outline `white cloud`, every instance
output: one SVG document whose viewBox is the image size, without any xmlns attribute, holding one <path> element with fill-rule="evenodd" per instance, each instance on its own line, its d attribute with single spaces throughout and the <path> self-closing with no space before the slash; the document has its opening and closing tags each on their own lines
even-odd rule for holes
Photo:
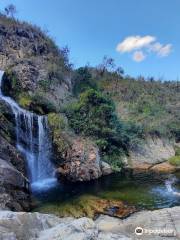
<svg viewBox="0 0 180 240">
<path fill-rule="evenodd" d="M 164 57 L 165 57 L 169 55 L 172 51 L 172 44 L 169 44 L 163 45 L 158 42 L 154 44 L 153 44 L 150 49 L 151 49 L 151 51 L 155 52 L 159 55 L 157 56 Z"/>
<path fill-rule="evenodd" d="M 135 51 L 133 55 L 133 60 L 137 62 L 141 62 L 142 61 L 146 58 L 145 54 L 141 51 Z"/>
<path fill-rule="evenodd" d="M 126 38 L 121 42 L 117 45 L 117 51 L 122 52 L 122 53 L 125 52 L 130 52 L 134 50 L 140 49 L 147 46 L 151 43 L 155 41 L 156 39 L 155 37 L 147 35 L 147 36 L 142 37 L 140 36 L 131 36 Z"/>
<path fill-rule="evenodd" d="M 143 61 L 146 57 L 152 53 L 153 53 L 160 57 L 167 57 L 172 51 L 172 44 L 161 44 L 160 42 L 156 41 L 156 37 L 150 35 L 142 36 L 136 35 L 138 36 L 130 36 L 126 38 L 121 42 L 117 45 L 116 50 L 121 53 L 133 53 L 132 58 L 134 61 L 139 62 Z"/>
</svg>

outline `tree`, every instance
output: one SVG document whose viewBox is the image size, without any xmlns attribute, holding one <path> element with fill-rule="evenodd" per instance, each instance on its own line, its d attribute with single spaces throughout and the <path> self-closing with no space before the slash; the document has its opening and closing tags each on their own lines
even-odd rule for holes
<svg viewBox="0 0 180 240">
<path fill-rule="evenodd" d="M 99 65 L 100 74 L 102 75 L 107 71 L 112 71 L 115 67 L 114 59 L 112 58 L 110 58 L 106 56 L 104 56 L 103 59 L 102 64 Z"/>
<path fill-rule="evenodd" d="M 16 6 L 12 4 L 10 4 L 6 7 L 4 8 L 6 9 L 4 9 L 7 16 L 9 16 L 13 18 L 14 18 L 14 17 L 17 12 Z"/>
</svg>

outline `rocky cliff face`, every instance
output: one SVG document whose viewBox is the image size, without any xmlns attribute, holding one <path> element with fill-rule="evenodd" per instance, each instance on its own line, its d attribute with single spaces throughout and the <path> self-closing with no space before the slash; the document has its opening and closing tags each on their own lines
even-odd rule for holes
<svg viewBox="0 0 180 240">
<path fill-rule="evenodd" d="M 168 163 L 168 160 L 175 155 L 175 142 L 176 141 L 163 138 L 148 136 L 144 143 L 144 144 L 137 146 L 134 148 L 129 152 L 129 157 L 125 160 L 128 167 L 140 171 L 152 170 L 153 171 L 166 173 L 170 172 L 174 172 L 178 169 L 176 167 Z"/>
<path fill-rule="evenodd" d="M 73 139 L 70 146 L 67 150 L 67 153 L 65 158 L 63 162 L 60 166 L 57 171 L 60 175 L 62 177 L 63 177 L 68 180 L 73 182 L 80 181 L 87 181 L 98 178 L 103 175 L 102 174 L 101 161 L 100 162 L 99 152 L 98 148 L 91 142 L 79 137 Z"/>
<path fill-rule="evenodd" d="M 5 92 L 7 89 L 9 95 L 11 93 L 12 97 L 17 98 L 23 92 L 30 95 L 43 91 L 43 96 L 53 102 L 55 105 L 60 104 L 70 95 L 71 81 L 71 75 L 69 69 L 69 65 L 66 58 L 66 52 L 58 49 L 52 40 L 37 27 L 8 18 L 4 16 L 0 16 L 0 70 L 4 70 L 6 79 L 7 81 L 10 75 L 9 89 L 4 88 Z M 49 88 L 47 93 L 44 88 Z"/>
<path fill-rule="evenodd" d="M 26 166 L 25 160 L 17 150 L 15 147 L 15 135 L 14 118 L 12 112 L 10 108 L 7 104 L 0 100 L 0 160 L 0 209 L 7 209 L 19 211 L 26 210 L 30 210 L 30 199 L 28 181 L 26 177 Z"/>
</svg>

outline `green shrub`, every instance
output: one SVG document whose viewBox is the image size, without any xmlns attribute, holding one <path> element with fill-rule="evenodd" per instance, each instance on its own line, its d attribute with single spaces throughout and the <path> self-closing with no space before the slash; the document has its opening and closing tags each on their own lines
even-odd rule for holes
<svg viewBox="0 0 180 240">
<path fill-rule="evenodd" d="M 59 131 L 64 130 L 66 127 L 66 123 L 64 117 L 59 114 L 55 113 L 50 113 L 49 115 L 48 113 L 48 118 L 49 126 L 53 129 Z"/>
<path fill-rule="evenodd" d="M 53 145 L 56 158 L 54 160 L 55 164 L 59 165 L 63 160 L 64 162 L 65 157 L 67 154 L 69 147 L 70 149 L 71 143 L 71 142 L 67 133 L 67 125 L 65 117 L 59 114 L 55 113 L 52 113 L 48 114 L 48 121 L 52 136 Z"/>
<path fill-rule="evenodd" d="M 32 99 L 32 102 L 30 106 L 30 110 L 31 110 L 37 113 L 42 114 L 47 114 L 51 112 L 56 112 L 56 107 L 54 105 L 50 100 L 45 97 L 44 97 L 42 93 L 37 94 L 33 95 L 31 99 Z"/>
<path fill-rule="evenodd" d="M 18 98 L 19 105 L 23 108 L 28 109 L 29 109 L 32 102 L 32 101 L 31 97 L 27 94 L 20 94 Z"/>
<path fill-rule="evenodd" d="M 176 166 L 180 166 L 180 154 L 179 156 L 175 156 L 170 158 L 169 161 L 169 163 Z"/>
<path fill-rule="evenodd" d="M 120 151 L 116 152 L 115 152 L 111 154 L 105 154 L 102 156 L 102 160 L 106 162 L 111 165 L 112 169 L 115 171 L 120 171 L 122 169 L 123 165 L 123 159 L 124 153 Z"/>
<path fill-rule="evenodd" d="M 75 133 L 84 135 L 89 136 L 95 140 L 100 149 L 101 153 L 105 155 L 109 155 L 111 159 L 115 159 L 114 154 L 119 155 L 123 152 L 127 153 L 129 148 L 135 139 L 137 139 L 140 131 L 135 125 L 131 124 L 127 124 L 122 121 L 120 121 L 116 115 L 114 103 L 108 97 L 93 89 L 91 89 L 86 91 L 81 94 L 78 101 L 68 106 L 65 111 L 67 116 L 70 127 L 74 129 Z"/>
<path fill-rule="evenodd" d="M 8 69 L 9 70 L 6 70 L 3 76 L 2 83 L 3 83 L 2 86 L 2 90 L 4 94 L 12 97 L 16 99 L 17 99 L 22 90 L 21 89 L 21 85 L 19 80 L 16 75 L 12 70 Z"/>
<path fill-rule="evenodd" d="M 91 73 L 89 68 L 86 66 L 87 67 L 82 67 L 76 70 L 75 70 L 73 78 L 74 85 L 73 88 L 73 93 L 77 96 L 81 93 L 89 89 L 98 89 L 97 84 L 94 80 Z"/>
<path fill-rule="evenodd" d="M 175 154 L 176 156 L 180 156 L 180 147 L 175 147 Z"/>
</svg>

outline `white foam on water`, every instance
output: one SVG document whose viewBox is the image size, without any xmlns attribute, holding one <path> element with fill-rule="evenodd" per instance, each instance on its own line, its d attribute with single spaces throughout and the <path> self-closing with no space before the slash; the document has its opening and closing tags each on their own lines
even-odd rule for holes
<svg viewBox="0 0 180 240">
<path fill-rule="evenodd" d="M 172 177 L 172 178 L 165 181 L 165 185 L 167 189 L 167 191 L 173 195 L 178 196 L 180 197 L 180 192 L 178 192 L 174 189 L 173 184 L 177 182 L 177 181 L 176 177 Z"/>
</svg>

